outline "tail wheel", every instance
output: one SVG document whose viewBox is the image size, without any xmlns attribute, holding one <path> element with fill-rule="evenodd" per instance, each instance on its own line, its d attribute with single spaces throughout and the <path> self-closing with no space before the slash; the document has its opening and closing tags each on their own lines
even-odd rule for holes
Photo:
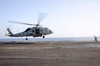
<svg viewBox="0 0 100 66">
<path fill-rule="evenodd" d="M 45 38 L 45 36 L 42 37 Z"/>
</svg>

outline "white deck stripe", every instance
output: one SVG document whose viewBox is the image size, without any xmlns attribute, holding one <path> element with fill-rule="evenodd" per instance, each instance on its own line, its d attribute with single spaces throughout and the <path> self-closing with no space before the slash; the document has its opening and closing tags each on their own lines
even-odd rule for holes
<svg viewBox="0 0 100 66">
<path fill-rule="evenodd" d="M 50 47 L 56 42 L 54 41 L 52 42 L 47 46 Z"/>
</svg>

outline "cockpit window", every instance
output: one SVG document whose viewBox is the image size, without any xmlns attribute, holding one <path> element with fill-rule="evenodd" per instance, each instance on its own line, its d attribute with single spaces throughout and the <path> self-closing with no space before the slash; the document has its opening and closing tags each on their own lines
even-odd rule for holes
<svg viewBox="0 0 100 66">
<path fill-rule="evenodd" d="M 48 28 L 45 28 L 46 31 Z"/>
<path fill-rule="evenodd" d="M 24 31 L 26 32 L 30 30 L 30 28 L 28 28 Z"/>
</svg>

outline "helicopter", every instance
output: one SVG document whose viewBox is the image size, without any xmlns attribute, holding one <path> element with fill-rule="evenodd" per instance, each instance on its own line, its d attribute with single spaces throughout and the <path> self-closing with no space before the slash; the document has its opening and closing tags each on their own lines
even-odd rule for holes
<svg viewBox="0 0 100 66">
<path fill-rule="evenodd" d="M 7 28 L 8 34 L 6 34 L 6 36 L 13 37 L 29 37 L 27 36 L 40 37 L 45 38 L 45 36 L 53 33 L 53 31 L 46 27 L 42 27 L 40 24 L 40 23 L 42 20 L 43 19 L 39 20 L 38 20 L 37 24 L 33 24 L 25 23 L 14 21 L 10 21 L 8 22 L 15 23 L 26 25 L 35 26 L 33 27 L 27 28 L 25 31 L 14 34 L 11 32 L 10 28 Z M 28 40 L 28 38 L 24 38 L 27 40 Z"/>
</svg>

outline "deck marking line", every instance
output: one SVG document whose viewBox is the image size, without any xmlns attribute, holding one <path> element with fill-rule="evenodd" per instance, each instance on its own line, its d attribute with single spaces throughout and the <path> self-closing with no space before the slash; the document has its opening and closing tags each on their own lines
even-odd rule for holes
<svg viewBox="0 0 100 66">
<path fill-rule="evenodd" d="M 47 46 L 50 47 L 56 42 L 54 41 L 52 42 Z"/>
</svg>

